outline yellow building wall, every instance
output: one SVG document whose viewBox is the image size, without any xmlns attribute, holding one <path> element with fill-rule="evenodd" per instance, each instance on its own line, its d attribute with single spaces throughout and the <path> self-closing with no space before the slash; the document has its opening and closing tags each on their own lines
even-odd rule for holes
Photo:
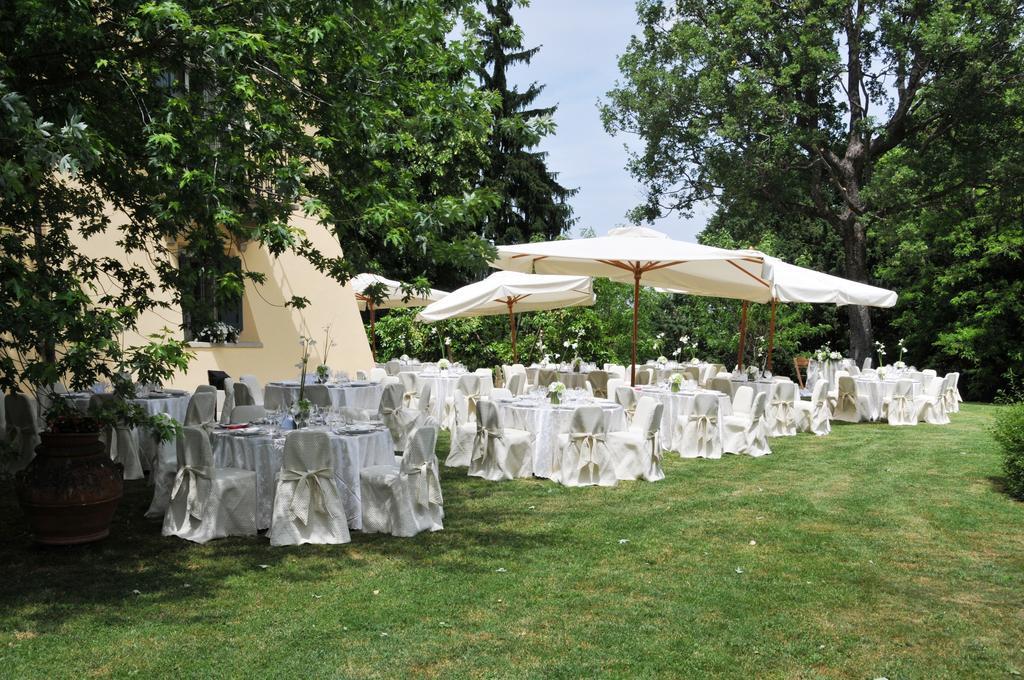
<svg viewBox="0 0 1024 680">
<path fill-rule="evenodd" d="M 232 247 L 232 255 L 240 257 L 244 270 L 263 273 L 267 279 L 262 285 L 246 280 L 243 301 L 243 329 L 237 345 L 216 345 L 193 343 L 194 356 L 187 370 L 174 376 L 166 386 L 189 390 L 208 382 L 207 370 L 221 370 L 236 378 L 243 374 L 254 374 L 262 383 L 298 377 L 299 371 L 295 366 L 300 356 L 299 336 L 313 337 L 317 342 L 310 360 L 309 371 L 322 361 L 324 346 L 324 327 L 330 324 L 332 340 L 337 344 L 329 349 L 327 364 L 335 371 L 344 370 L 354 377 L 355 371 L 373 366 L 368 340 L 353 293 L 349 285 L 342 286 L 320 273 L 301 257 L 291 253 L 275 257 L 256 243 Z M 129 258 L 117 244 L 117 225 L 125 222 L 125 215 L 114 213 L 108 232 L 81 241 L 78 245 L 82 252 L 91 256 L 113 256 L 123 261 L 142 265 L 152 273 L 153 267 L 149 260 L 134 256 Z M 168 327 L 178 339 L 183 338 L 181 309 L 176 307 L 148 312 L 141 317 L 137 334 L 124 338 L 126 346 L 142 342 L 147 335 Z M 325 256 L 336 257 L 342 254 L 341 246 L 328 230 L 302 215 L 294 215 L 291 224 L 304 230 L 311 241 Z M 305 297 L 310 303 L 304 310 L 286 307 L 284 303 L 293 296 Z"/>
</svg>

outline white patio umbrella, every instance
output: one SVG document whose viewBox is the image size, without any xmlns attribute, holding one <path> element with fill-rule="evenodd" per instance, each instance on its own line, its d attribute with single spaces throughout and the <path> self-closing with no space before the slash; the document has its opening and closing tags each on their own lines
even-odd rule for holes
<svg viewBox="0 0 1024 680">
<path fill-rule="evenodd" d="M 375 316 L 376 309 L 406 308 L 424 306 L 441 299 L 448 294 L 444 291 L 431 289 L 427 295 L 406 297 L 407 293 L 402 290 L 402 283 L 374 274 L 362 273 L 353 277 L 350 282 L 359 306 L 369 312 L 370 321 L 371 348 L 374 360 L 376 357 Z M 371 297 L 365 294 L 366 288 L 376 284 L 383 284 L 385 288 L 384 299 L 376 304 Z"/>
<path fill-rule="evenodd" d="M 433 322 L 456 317 L 470 317 L 503 314 L 509 314 L 513 359 L 517 361 L 515 313 L 592 305 L 595 301 L 591 278 L 583 276 L 550 276 L 507 271 L 499 271 L 479 282 L 467 285 L 454 291 L 439 301 L 430 304 L 417 315 L 417 320 Z"/>
<path fill-rule="evenodd" d="M 641 284 L 687 291 L 691 294 L 746 299 L 767 302 L 771 297 L 771 283 L 763 277 L 763 258 L 760 254 L 722 249 L 670 239 L 663 233 L 645 227 L 625 227 L 611 230 L 607 236 L 601 237 L 541 242 L 498 247 L 498 257 L 490 266 L 501 269 L 549 274 L 569 274 L 599 276 L 634 285 L 634 317 L 632 345 L 632 381 L 634 385 L 637 359 L 638 311 Z"/>
</svg>

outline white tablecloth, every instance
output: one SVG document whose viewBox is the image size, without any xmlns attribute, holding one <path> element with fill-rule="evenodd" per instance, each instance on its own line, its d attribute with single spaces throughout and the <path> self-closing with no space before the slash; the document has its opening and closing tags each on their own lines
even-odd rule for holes
<svg viewBox="0 0 1024 680">
<path fill-rule="evenodd" d="M 215 463 L 218 468 L 237 468 L 256 471 L 257 482 L 257 528 L 269 529 L 278 474 L 281 469 L 284 451 L 279 441 L 277 446 L 269 435 L 249 436 L 234 435 L 227 432 L 214 432 L 211 438 Z M 360 469 L 375 465 L 394 465 L 394 443 L 387 428 L 369 434 L 341 436 L 331 433 L 330 440 L 335 466 L 335 480 L 348 520 L 349 528 L 358 530 L 362 528 L 360 481 Z"/>
<path fill-rule="evenodd" d="M 376 411 L 379 407 L 383 388 L 380 384 L 356 381 L 345 384 L 328 384 L 328 390 L 331 396 L 332 406 L 355 408 Z M 299 390 L 298 380 L 274 382 L 267 384 L 264 389 L 265 394 L 264 401 L 270 404 L 279 403 L 289 408 L 298 398 Z"/>
<path fill-rule="evenodd" d="M 187 392 L 176 390 L 170 390 L 160 395 L 152 397 L 132 399 L 132 403 L 140 405 L 148 415 L 166 414 L 179 423 L 183 423 L 191 394 Z M 176 443 L 174 439 L 160 444 L 145 428 L 135 428 L 139 446 L 139 456 L 146 469 L 150 469 L 161 453 L 164 460 L 174 460 L 176 456 Z M 71 400 L 75 407 L 83 413 L 87 412 L 91 393 L 70 393 L 65 398 Z"/>
<path fill-rule="evenodd" d="M 881 419 L 883 403 L 890 401 L 898 380 L 879 380 L 875 378 L 863 378 L 857 377 L 855 381 L 858 394 L 866 396 L 869 404 L 869 411 L 868 416 L 870 420 L 875 421 Z M 912 393 L 914 397 L 920 395 L 922 384 L 916 381 L 912 381 Z"/>
<path fill-rule="evenodd" d="M 723 435 L 720 423 L 721 418 L 732 414 L 731 407 L 731 402 L 728 396 L 720 392 L 708 390 L 679 392 L 674 393 L 666 389 L 641 387 L 641 396 L 650 396 L 660 401 L 664 406 L 660 434 L 661 447 L 663 451 L 677 450 L 674 435 L 676 421 L 681 416 L 685 418 L 691 414 L 695 398 L 699 394 L 712 394 L 718 397 L 719 438 Z"/>
<path fill-rule="evenodd" d="M 734 395 L 739 387 L 746 386 L 751 387 L 754 391 L 755 398 L 759 394 L 764 393 L 767 407 L 767 401 L 770 396 L 771 388 L 773 384 L 773 380 L 758 380 L 754 381 L 730 378 Z"/>
<path fill-rule="evenodd" d="M 589 371 L 584 371 L 576 372 L 572 370 L 550 369 L 532 366 L 527 369 L 527 379 L 530 385 L 538 384 L 539 377 L 543 372 L 544 380 L 540 382 L 540 387 L 546 388 L 551 382 L 556 381 L 562 382 L 569 389 L 583 389 L 588 378 Z"/>
<path fill-rule="evenodd" d="M 534 435 L 533 450 L 533 474 L 538 477 L 550 478 L 553 455 L 558 445 L 558 435 L 569 431 L 572 415 L 577 406 L 588 405 L 588 403 L 554 405 L 546 398 L 540 401 L 518 399 L 510 402 L 502 401 L 498 402 L 503 425 L 511 428 L 525 430 Z M 605 423 L 609 432 L 625 430 L 626 426 L 624 408 L 613 402 L 599 399 L 589 403 L 601 406 L 605 414 Z"/>
<path fill-rule="evenodd" d="M 446 399 L 453 396 L 459 380 L 466 373 L 433 372 L 435 373 L 418 373 L 417 380 L 420 387 L 427 383 L 432 385 L 432 398 L 434 405 L 431 414 L 439 423 L 444 423 L 444 415 Z"/>
</svg>

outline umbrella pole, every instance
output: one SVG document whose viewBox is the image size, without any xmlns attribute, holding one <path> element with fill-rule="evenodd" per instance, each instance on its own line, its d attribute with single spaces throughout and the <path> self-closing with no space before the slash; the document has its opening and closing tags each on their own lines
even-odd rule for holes
<svg viewBox="0 0 1024 680">
<path fill-rule="evenodd" d="M 743 300 L 742 307 L 742 312 L 739 333 L 740 334 L 738 346 L 737 365 L 741 370 L 743 367 L 743 361 L 745 345 L 745 339 L 747 322 L 748 306 L 748 302 Z"/>
<path fill-rule="evenodd" d="M 637 347 L 638 339 L 638 320 L 640 296 L 640 282 L 642 274 L 638 267 L 634 272 L 634 296 L 632 346 L 631 381 L 631 386 L 636 386 Z"/>
<path fill-rule="evenodd" d="M 371 302 L 368 307 L 370 318 L 371 351 L 372 359 L 376 364 L 376 347 L 375 324 L 375 308 Z"/>
<path fill-rule="evenodd" d="M 513 310 L 514 302 L 510 300 L 506 302 L 509 312 L 511 335 L 511 342 L 513 359 L 513 363 L 518 363 L 517 344 L 517 332 L 515 316 Z"/>
<path fill-rule="evenodd" d="M 776 309 L 777 301 L 773 298 L 771 302 L 771 311 L 768 346 L 766 361 L 766 370 L 771 372 L 772 364 L 772 359 L 776 321 Z"/>
</svg>

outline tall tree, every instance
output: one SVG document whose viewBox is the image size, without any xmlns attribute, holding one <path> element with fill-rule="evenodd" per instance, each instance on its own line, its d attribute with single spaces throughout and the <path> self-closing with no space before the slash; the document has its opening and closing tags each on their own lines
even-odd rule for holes
<svg viewBox="0 0 1024 680">
<path fill-rule="evenodd" d="M 547 168 L 547 153 L 535 150 L 542 138 L 554 131 L 553 115 L 558 106 L 539 108 L 532 106 L 545 87 L 534 82 L 522 93 L 508 82 L 508 69 L 517 63 L 529 64 L 541 47 L 524 49 L 522 31 L 512 16 L 512 6 L 526 6 L 526 0 L 485 0 L 486 20 L 478 32 L 484 51 L 478 74 L 484 90 L 495 93 L 499 100 L 495 109 L 493 131 L 488 146 L 489 165 L 484 171 L 482 185 L 497 192 L 501 199 L 498 209 L 484 223 L 482 235 L 499 243 L 523 242 L 538 236 L 550 239 L 559 236 L 575 223 L 568 200 L 579 190 L 566 188 L 557 181 L 557 174 Z"/>
<path fill-rule="evenodd" d="M 689 210 L 696 202 L 719 199 L 776 210 L 778 215 L 823 221 L 840 237 L 843 253 L 842 274 L 860 282 L 870 278 L 868 225 L 879 204 L 871 188 L 876 165 L 890 154 L 915 151 L 980 124 L 978 117 L 1020 74 L 1021 6 L 1013 0 L 984 0 L 972 3 L 901 0 L 834 0 L 775 3 L 758 0 L 676 0 L 640 0 L 637 7 L 643 34 L 633 38 L 619 63 L 625 81 L 610 93 L 602 114 L 609 132 L 637 132 L 644 141 L 643 151 L 631 157 L 630 168 L 648 187 L 648 201 L 636 212 L 648 218 L 670 209 Z M 867 308 L 849 307 L 850 346 L 858 359 L 870 354 L 874 334 Z"/>
</svg>

